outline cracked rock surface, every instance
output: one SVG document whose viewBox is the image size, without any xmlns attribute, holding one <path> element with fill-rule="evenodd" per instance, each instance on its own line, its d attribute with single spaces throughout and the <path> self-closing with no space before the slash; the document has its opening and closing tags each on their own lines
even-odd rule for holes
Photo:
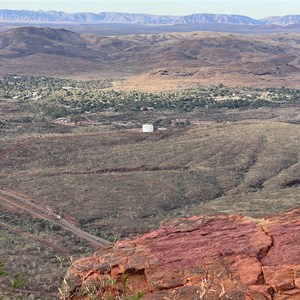
<svg viewBox="0 0 300 300">
<path fill-rule="evenodd" d="M 300 209 L 291 211 L 267 218 L 258 220 L 236 215 L 201 216 L 164 222 L 160 228 L 136 239 L 121 241 L 110 247 L 98 250 L 93 256 L 75 261 L 66 274 L 64 290 L 66 299 L 89 299 L 88 291 L 93 287 L 94 294 L 110 296 L 124 293 L 134 295 L 143 291 L 143 299 L 237 299 L 258 300 L 271 299 L 282 300 L 289 299 L 293 300 L 300 299 Z"/>
</svg>

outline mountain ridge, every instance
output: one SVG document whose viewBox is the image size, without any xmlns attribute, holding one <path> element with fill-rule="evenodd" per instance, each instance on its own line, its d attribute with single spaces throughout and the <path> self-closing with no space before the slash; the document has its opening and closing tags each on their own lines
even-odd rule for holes
<svg viewBox="0 0 300 300">
<path fill-rule="evenodd" d="M 176 82 L 181 81 L 209 84 L 209 82 L 231 84 L 237 82 L 241 82 L 263 85 L 278 85 L 285 79 L 285 85 L 293 86 L 298 84 L 298 76 L 300 76 L 299 54 L 300 34 L 255 35 L 247 36 L 237 34 L 200 32 L 118 36 L 99 36 L 91 34 L 80 34 L 63 29 L 56 29 L 45 27 L 40 28 L 32 26 L 12 29 L 0 33 L 0 57 L 3 63 L 0 69 L 0 74 L 18 74 L 52 76 L 60 74 L 62 76 L 83 76 L 94 72 L 95 76 L 115 77 L 142 76 L 138 78 L 133 77 L 134 82 L 139 82 L 143 85 L 154 80 L 162 84 L 162 79 Z M 127 82 L 125 85 L 129 87 L 131 83 Z"/>
<path fill-rule="evenodd" d="M 141 14 L 110 12 L 91 13 L 90 12 L 67 13 L 60 11 L 56 11 L 52 10 L 48 11 L 38 10 L 40 11 L 2 9 L 0 12 L 0 22 L 63 22 L 104 23 L 120 23 L 129 24 L 152 25 L 167 25 L 190 24 L 214 24 L 249 25 L 279 25 L 283 26 L 295 24 L 300 24 L 300 15 L 272 16 L 262 19 L 255 19 L 247 16 L 232 14 L 216 14 L 204 13 L 178 16 L 166 15 Z"/>
</svg>

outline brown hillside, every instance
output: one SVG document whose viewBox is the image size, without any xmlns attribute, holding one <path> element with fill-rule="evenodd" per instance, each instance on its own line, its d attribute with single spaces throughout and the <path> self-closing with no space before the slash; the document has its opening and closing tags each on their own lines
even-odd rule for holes
<svg viewBox="0 0 300 300">
<path fill-rule="evenodd" d="M 236 213 L 242 212 L 246 215 L 256 217 L 296 207 L 299 203 L 299 156 L 300 152 L 299 125 L 299 105 L 253 109 L 200 109 L 189 112 L 164 111 L 131 113 L 107 112 L 87 116 L 94 121 L 88 125 L 62 124 L 38 118 L 30 119 L 33 113 L 26 102 L 13 99 L 4 99 L 1 103 L 0 169 L 1 197 L 0 239 L 1 259 L 5 264 L 5 269 L 11 274 L 22 274 L 26 280 L 26 289 L 10 298 L 5 294 L 3 299 L 54 299 L 68 263 L 68 258 L 91 255 L 91 249 L 86 239 L 82 239 L 57 223 L 65 220 L 94 235 L 112 241 L 132 235 L 141 234 L 157 228 L 158 224 L 166 218 L 189 217 L 195 214 Z M 143 134 L 139 129 L 142 122 L 154 122 L 159 118 L 173 120 L 174 125 L 159 133 Z M 0 290 L 7 290 L 13 275 L 0 278 Z M 192 122 L 191 126 L 182 126 L 174 121 L 186 118 Z M 33 209 L 23 199 L 31 199 L 30 203 L 39 205 Z"/>
<path fill-rule="evenodd" d="M 295 34 L 284 34 L 249 36 L 235 34 L 199 32 L 120 36 L 112 37 L 103 37 L 92 35 L 81 35 L 70 31 L 45 28 L 25 27 L 2 32 L 0 36 L 0 56 L 2 63 L 0 67 L 0 73 L 46 75 L 81 78 L 96 77 L 125 77 L 129 80 L 115 85 L 120 88 L 140 88 L 147 82 L 159 89 L 164 89 L 169 85 L 173 87 L 179 83 L 188 84 L 200 83 L 209 84 L 224 83 L 230 85 L 238 85 L 247 84 L 265 86 L 296 86 L 300 76 L 299 61 L 299 46 L 300 36 Z"/>
<path fill-rule="evenodd" d="M 131 233 L 144 232 L 168 216 L 189 215 L 191 211 L 198 213 L 215 211 L 230 212 L 241 212 L 251 216 L 264 215 L 269 212 L 275 212 L 296 207 L 299 193 L 299 163 L 298 159 L 300 150 L 299 125 L 272 121 L 248 122 L 238 123 L 214 123 L 194 127 L 188 130 L 170 130 L 161 135 L 146 136 L 138 132 L 98 132 L 92 135 L 65 135 L 34 137 L 30 144 L 2 159 L 0 177 L 3 186 L 30 195 L 34 198 L 40 198 L 64 212 L 71 212 L 85 229 L 97 228 L 103 237 L 115 235 L 124 237 Z M 14 148 L 20 144 L 12 140 L 6 140 L 6 144 L 10 141 L 13 145 L 6 148 Z M 7 149 L 2 149 L 5 154 Z"/>
</svg>

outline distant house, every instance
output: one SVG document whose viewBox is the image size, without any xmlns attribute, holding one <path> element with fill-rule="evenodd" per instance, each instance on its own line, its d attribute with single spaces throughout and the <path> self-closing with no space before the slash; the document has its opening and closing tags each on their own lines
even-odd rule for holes
<svg viewBox="0 0 300 300">
<path fill-rule="evenodd" d="M 142 127 L 142 132 L 146 133 L 150 133 L 154 131 L 154 126 L 151 124 L 143 124 Z"/>
</svg>

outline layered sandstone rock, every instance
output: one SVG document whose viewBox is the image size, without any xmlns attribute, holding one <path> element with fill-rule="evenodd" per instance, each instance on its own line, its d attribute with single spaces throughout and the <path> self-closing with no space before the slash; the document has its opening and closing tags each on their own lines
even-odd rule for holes
<svg viewBox="0 0 300 300">
<path fill-rule="evenodd" d="M 186 300 L 205 299 L 239 299 L 258 300 L 271 299 L 282 300 L 289 299 L 293 300 L 300 299 L 300 208 L 280 215 L 264 219 L 256 220 L 237 215 L 203 216 L 166 222 L 157 230 L 136 239 L 117 242 L 114 246 L 98 250 L 93 256 L 75 261 L 66 275 L 64 288 L 66 299 L 89 299 L 89 294 L 98 295 L 97 299 L 102 299 L 99 295 L 110 296 L 124 294 L 137 295 L 138 291 L 144 293 L 143 299 L 182 299 Z"/>
</svg>

